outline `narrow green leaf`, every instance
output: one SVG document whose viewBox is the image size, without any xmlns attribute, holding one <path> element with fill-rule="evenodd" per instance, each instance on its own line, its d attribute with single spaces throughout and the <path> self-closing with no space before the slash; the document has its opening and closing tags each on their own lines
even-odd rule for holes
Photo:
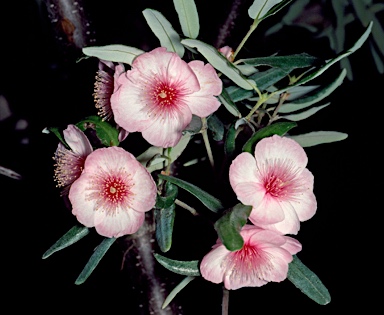
<svg viewBox="0 0 384 315">
<path fill-rule="evenodd" d="M 242 62 L 249 65 L 256 66 L 268 66 L 276 68 L 280 68 L 286 72 L 290 72 L 294 69 L 314 66 L 320 64 L 321 59 L 310 55 L 306 53 L 297 54 L 284 56 L 276 56 L 260 57 L 254 58 L 242 59 Z"/>
<path fill-rule="evenodd" d="M 104 239 L 96 249 L 92 255 L 84 268 L 78 277 L 75 282 L 76 285 L 79 285 L 85 282 L 99 263 L 107 251 L 117 238 L 104 238 Z"/>
<path fill-rule="evenodd" d="M 167 176 L 159 173 L 158 177 L 162 179 L 170 182 L 187 191 L 193 195 L 198 199 L 210 210 L 217 213 L 218 212 L 223 209 L 223 206 L 220 200 L 214 197 L 206 192 L 200 188 L 190 183 L 180 179 L 171 176 Z"/>
<path fill-rule="evenodd" d="M 232 160 L 236 147 L 236 141 L 235 143 L 236 137 L 236 133 L 235 124 L 231 124 L 227 132 L 225 141 L 224 150 L 226 158 L 230 161 Z"/>
<path fill-rule="evenodd" d="M 254 80 L 256 84 L 260 91 L 261 91 L 265 90 L 281 80 L 287 76 L 288 76 L 288 72 L 280 68 L 273 68 L 263 71 L 257 72 L 251 76 L 250 75 L 250 79 Z"/>
<path fill-rule="evenodd" d="M 306 295 L 310 298 L 316 302 L 321 305 L 326 305 L 331 301 L 331 297 L 327 288 L 323 284 L 316 274 L 314 274 L 308 267 L 307 268 L 295 254 L 293 257 L 293 261 L 289 264 L 289 268 L 287 278 L 299 289 Z"/>
<path fill-rule="evenodd" d="M 231 251 L 235 251 L 241 249 L 244 243 L 242 236 L 240 234 L 241 229 L 245 225 L 250 214 L 253 206 L 247 206 L 240 203 L 233 207 L 226 210 L 222 216 L 215 222 L 214 227 L 217 232 L 219 237 L 226 248 Z"/>
<path fill-rule="evenodd" d="M 224 133 L 224 125 L 222 121 L 214 114 L 213 114 L 207 119 L 208 129 L 212 132 L 213 136 L 213 139 L 216 141 L 220 141 L 223 139 Z"/>
<path fill-rule="evenodd" d="M 101 141 L 103 145 L 108 146 L 118 146 L 119 144 L 118 136 L 119 132 L 116 128 L 109 123 L 105 121 L 103 121 L 101 117 L 97 116 L 89 116 L 75 125 L 83 131 L 89 128 L 95 130 L 98 137 Z"/>
<path fill-rule="evenodd" d="M 225 89 L 225 90 L 228 94 L 230 98 L 234 103 L 244 100 L 248 99 L 254 96 L 254 92 L 252 91 L 246 90 L 241 88 L 237 86 L 230 86 L 226 88 Z"/>
<path fill-rule="evenodd" d="M 177 294 L 190 282 L 194 279 L 196 278 L 192 276 L 188 276 L 182 280 L 170 293 L 166 298 L 162 306 L 162 309 L 165 309 Z"/>
<path fill-rule="evenodd" d="M 315 71 L 306 76 L 305 76 L 300 80 L 294 84 L 288 87 L 279 90 L 279 92 L 285 91 L 290 87 L 304 84 L 315 78 L 319 76 L 332 66 L 334 64 L 340 60 L 350 55 L 362 46 L 363 44 L 367 39 L 371 31 L 372 27 L 372 22 L 371 22 L 363 34 L 352 47 L 345 52 L 339 54 L 334 58 L 330 60 L 327 61 L 326 64 L 321 67 Z"/>
<path fill-rule="evenodd" d="M 165 191 L 164 196 L 158 195 L 156 201 L 156 205 L 155 207 L 159 209 L 166 208 L 167 208 L 173 205 L 177 197 L 178 193 L 178 187 L 170 182 L 168 180 L 165 184 Z"/>
<path fill-rule="evenodd" d="M 183 34 L 187 37 L 194 39 L 198 37 L 200 25 L 199 24 L 199 18 L 196 6 L 194 0 L 173 0 L 176 12 L 177 12 Z"/>
<path fill-rule="evenodd" d="M 207 60 L 214 68 L 221 72 L 231 80 L 239 86 L 247 90 L 253 90 L 255 87 L 255 82 L 244 77 L 239 70 L 220 53 L 216 48 L 201 41 L 194 39 L 185 39 L 180 42 L 184 45 L 189 47 L 196 48 Z"/>
<path fill-rule="evenodd" d="M 283 106 L 279 109 L 279 113 L 288 113 L 303 109 L 316 103 L 320 101 L 331 94 L 335 89 L 341 85 L 347 73 L 346 69 L 343 69 L 338 77 L 332 82 L 328 85 L 324 87 L 319 88 L 309 95 L 291 102 L 283 104 Z"/>
<path fill-rule="evenodd" d="M 174 224 L 175 214 L 175 204 L 173 203 L 169 207 L 158 209 L 160 208 L 155 208 L 154 212 L 155 216 L 156 232 L 156 239 L 160 249 L 163 252 L 167 252 L 171 248 L 172 242 L 172 237 Z"/>
<path fill-rule="evenodd" d="M 156 253 L 154 253 L 154 256 L 157 261 L 163 266 L 167 269 L 175 273 L 188 276 L 201 276 L 200 271 L 198 265 L 199 261 L 197 260 L 189 261 L 185 261 L 173 260 Z"/>
<path fill-rule="evenodd" d="M 218 97 L 220 101 L 229 112 L 233 115 L 240 118 L 241 116 L 241 114 L 236 105 L 231 98 L 226 90 L 227 89 L 223 89 L 221 94 Z"/>
<path fill-rule="evenodd" d="M 298 121 L 303 120 L 313 115 L 317 112 L 330 104 L 330 102 L 320 106 L 314 107 L 299 113 L 286 115 L 282 115 L 280 116 L 282 119 L 286 119 L 292 121 Z"/>
<path fill-rule="evenodd" d="M 254 149 L 257 142 L 263 138 L 271 136 L 275 134 L 282 136 L 291 129 L 297 126 L 298 125 L 294 122 L 278 122 L 280 123 L 275 123 L 265 127 L 259 130 L 254 134 L 252 136 L 244 145 L 242 149 L 243 152 L 248 152 L 252 154 L 254 153 Z"/>
<path fill-rule="evenodd" d="M 73 244 L 81 239 L 89 233 L 89 228 L 86 227 L 81 225 L 75 225 L 65 234 L 56 242 L 43 254 L 42 259 L 46 259 L 54 253 L 69 246 Z"/>
<path fill-rule="evenodd" d="M 67 149 L 70 149 L 64 138 L 57 127 L 48 127 L 47 129 L 48 131 L 53 133 L 62 143 Z"/>
<path fill-rule="evenodd" d="M 255 0 L 248 10 L 248 14 L 250 18 L 259 20 L 263 18 L 270 9 L 275 5 L 282 1 L 283 0 Z"/>
<path fill-rule="evenodd" d="M 262 18 L 264 21 L 264 19 L 277 13 L 278 12 L 291 2 L 293 0 L 285 0 L 281 1 L 270 9 Z"/>
<path fill-rule="evenodd" d="M 317 145 L 326 143 L 330 143 L 343 140 L 347 138 L 349 136 L 345 133 L 344 133 L 333 131 L 313 131 L 315 132 L 310 132 L 305 134 L 297 135 L 289 135 L 288 137 L 296 141 L 303 147 L 309 147 Z"/>
<path fill-rule="evenodd" d="M 176 31 L 173 28 L 169 21 L 159 12 L 155 10 L 151 9 L 146 9 L 142 12 L 148 24 L 152 31 L 156 36 L 159 40 L 162 47 L 166 47 L 168 51 L 177 53 L 181 57 L 183 57 L 185 51 L 184 47 L 180 42 L 180 37 Z"/>
<path fill-rule="evenodd" d="M 125 63 L 131 65 L 133 61 L 136 57 L 144 52 L 143 50 L 133 47 L 117 44 L 101 46 L 94 46 L 86 47 L 82 48 L 82 52 L 86 55 L 92 57 L 96 57 L 100 59 L 108 61 Z"/>
</svg>

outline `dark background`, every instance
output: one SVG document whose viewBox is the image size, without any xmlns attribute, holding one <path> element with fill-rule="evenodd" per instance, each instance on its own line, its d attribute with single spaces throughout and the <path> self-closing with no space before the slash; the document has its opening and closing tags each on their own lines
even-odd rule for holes
<svg viewBox="0 0 384 315">
<path fill-rule="evenodd" d="M 93 233 L 80 242 L 44 260 L 40 257 L 51 245 L 77 222 L 66 208 L 53 181 L 53 154 L 57 145 L 56 137 L 41 133 L 46 126 L 65 126 L 95 113 L 92 94 L 97 62 L 94 58 L 76 62 L 82 54 L 62 32 L 62 25 L 58 24 L 43 1 L 19 1 L 0 6 L 1 33 L 0 40 L 0 94 L 7 98 L 13 115 L 0 123 L 0 165 L 10 168 L 22 175 L 22 181 L 0 176 L 0 190 L 2 221 L 2 259 L 5 293 L 1 299 L 15 311 L 26 308 L 43 313 L 55 313 L 59 311 L 100 311 L 104 306 L 110 313 L 123 311 L 135 315 L 137 301 L 131 287 L 131 275 L 120 268 L 123 252 L 119 246 L 112 246 L 88 280 L 78 287 L 73 283 L 101 239 Z M 374 264 L 378 261 L 364 247 L 373 235 L 372 212 L 376 210 L 370 202 L 376 194 L 373 180 L 379 173 L 373 166 L 378 159 L 378 138 L 376 134 L 382 98 L 383 76 L 377 73 L 367 44 L 350 56 L 354 74 L 354 81 L 346 80 L 329 98 L 332 104 L 307 120 L 299 123 L 300 131 L 333 130 L 348 133 L 348 139 L 339 142 L 306 148 L 309 159 L 308 167 L 315 176 L 315 192 L 318 202 L 318 210 L 314 218 L 303 223 L 297 238 L 304 247 L 298 255 L 302 262 L 318 275 L 331 294 L 332 302 L 322 307 L 306 297 L 288 281 L 268 284 L 260 288 L 245 288 L 230 292 L 230 314 L 255 313 L 281 307 L 300 313 L 318 311 L 327 312 L 361 304 L 369 307 L 371 298 L 363 285 L 376 276 Z M 101 4 L 95 1 L 83 1 L 84 14 L 89 23 L 88 45 L 123 44 L 149 50 L 159 45 L 140 12 L 146 8 L 160 10 L 176 29 L 177 20 L 172 1 L 126 1 L 110 0 Z M 264 31 L 282 17 L 271 17 L 248 41 L 245 49 L 256 52 L 254 56 L 265 56 L 278 51 L 282 54 L 305 52 L 326 59 L 335 56 L 325 38 L 317 38 L 303 28 L 289 28 L 267 39 L 263 35 Z M 200 313 L 220 314 L 221 287 L 198 278 L 190 283 L 176 298 L 185 315 Z M 211 44 L 217 43 L 218 30 L 223 26 L 231 9 L 232 1 L 226 0 L 213 8 L 210 1 L 196 1 L 201 21 L 200 39 Z M 192 216 L 178 211 L 177 220 L 173 254 L 179 250 L 187 261 L 198 258 L 188 256 L 188 248 L 203 240 L 196 235 L 202 222 L 190 222 Z M 241 37 L 247 32 L 251 21 L 245 13 L 252 1 L 240 1 L 239 14 L 225 44 L 236 47 Z M 365 30 L 360 25 L 348 30 L 349 48 Z M 164 272 L 165 277 L 173 286 L 184 278 Z M 333 77 L 340 72 L 337 63 L 326 74 Z M 23 121 L 27 122 L 27 127 L 17 131 L 16 126 Z"/>
</svg>

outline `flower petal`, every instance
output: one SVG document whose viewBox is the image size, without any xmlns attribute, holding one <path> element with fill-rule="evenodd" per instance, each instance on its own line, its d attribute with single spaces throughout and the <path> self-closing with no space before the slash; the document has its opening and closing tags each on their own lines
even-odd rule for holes
<svg viewBox="0 0 384 315">
<path fill-rule="evenodd" d="M 187 97 L 188 105 L 192 113 L 200 117 L 207 117 L 218 109 L 221 103 L 215 96 L 220 95 L 222 90 L 222 82 L 219 78 L 214 68 L 209 64 L 204 65 L 204 62 L 197 60 L 195 60 L 188 63 L 188 64 L 192 69 L 197 77 L 200 85 L 200 90 L 194 93 Z"/>
</svg>

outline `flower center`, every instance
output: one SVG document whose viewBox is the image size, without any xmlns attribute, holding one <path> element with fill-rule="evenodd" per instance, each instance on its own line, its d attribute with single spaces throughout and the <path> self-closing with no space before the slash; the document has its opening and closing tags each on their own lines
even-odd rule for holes
<svg viewBox="0 0 384 315">
<path fill-rule="evenodd" d="M 268 193 L 273 196 L 275 197 L 279 197 L 283 192 L 285 188 L 285 182 L 283 181 L 275 175 L 271 175 L 267 180 L 265 184 L 265 188 L 267 192 Z"/>
<path fill-rule="evenodd" d="M 104 181 L 102 192 L 101 190 L 101 195 L 105 198 L 110 202 L 114 204 L 116 204 L 122 202 L 129 194 L 129 188 L 121 178 L 113 176 L 111 176 Z"/>
<path fill-rule="evenodd" d="M 156 105 L 162 108 L 167 107 L 165 108 L 173 107 L 175 104 L 177 99 L 177 95 L 176 90 L 172 87 L 164 83 L 159 83 L 155 88 L 153 93 Z"/>
</svg>

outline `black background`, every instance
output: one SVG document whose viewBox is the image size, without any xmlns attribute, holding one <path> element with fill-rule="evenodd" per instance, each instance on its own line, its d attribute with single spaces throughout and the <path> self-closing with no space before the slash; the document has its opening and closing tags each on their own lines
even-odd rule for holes
<svg viewBox="0 0 384 315">
<path fill-rule="evenodd" d="M 81 53 L 64 40 L 59 40 L 57 25 L 48 16 L 44 1 L 19 1 L 8 5 L 1 4 L 0 71 L 0 93 L 6 97 L 14 114 L 8 119 L 0 122 L 0 165 L 11 168 L 24 177 L 19 181 L 4 176 L 0 177 L 2 257 L 3 285 L 2 303 L 9 304 L 14 311 L 27 308 L 42 313 L 55 313 L 60 310 L 97 312 L 104 308 L 110 313 L 123 311 L 135 315 L 135 298 L 130 289 L 130 275 L 120 269 L 122 252 L 118 246 L 112 247 L 91 276 L 83 285 L 76 286 L 74 282 L 94 249 L 101 240 L 95 234 L 45 260 L 41 259 L 42 254 L 76 222 L 63 203 L 53 181 L 53 154 L 57 145 L 55 137 L 41 132 L 46 126 L 64 126 L 94 113 L 92 91 L 98 61 L 93 58 L 76 63 Z M 309 159 L 308 167 L 315 176 L 315 194 L 318 201 L 318 210 L 313 219 L 303 223 L 297 238 L 304 247 L 297 257 L 318 275 L 331 294 L 332 302 L 322 307 L 306 297 L 288 281 L 279 284 L 272 283 L 260 288 L 245 288 L 230 292 L 230 314 L 258 313 L 284 307 L 297 313 L 346 309 L 361 304 L 369 308 L 373 298 L 364 285 L 376 278 L 377 250 L 371 255 L 366 246 L 376 234 L 371 215 L 379 210 L 378 206 L 373 207 L 376 196 L 375 183 L 380 174 L 377 169 L 380 143 L 377 134 L 382 103 L 383 76 L 377 73 L 366 44 L 350 57 L 354 73 L 354 81 L 346 80 L 329 98 L 332 104 L 307 120 L 299 123 L 300 131 L 333 130 L 348 133 L 348 139 L 339 142 L 306 148 Z M 126 1 L 110 0 L 106 2 L 84 1 L 84 9 L 91 24 L 89 28 L 93 45 L 123 44 L 149 50 L 159 45 L 140 12 L 146 8 L 160 10 L 176 28 L 177 20 L 172 1 Z M 255 52 L 255 56 L 267 55 L 278 51 L 282 54 L 306 52 L 326 59 L 334 56 L 325 38 L 316 38 L 301 28 L 291 28 L 271 38 L 263 38 L 263 31 L 282 17 L 274 16 L 249 39 L 245 48 Z M 200 313 L 220 314 L 221 286 L 196 278 L 176 297 L 185 315 Z M 213 10 L 210 1 L 196 1 L 201 21 L 201 40 L 214 45 L 219 27 L 225 23 L 232 1 L 223 1 Z M 188 215 L 180 214 L 178 220 L 186 224 L 175 231 L 175 253 L 179 248 L 187 260 L 197 259 L 188 255 L 188 246 L 196 246 L 194 235 L 198 231 L 200 223 L 193 223 Z M 251 21 L 245 11 L 253 1 L 244 1 L 234 29 L 225 43 L 235 48 L 240 38 L 247 32 Z M 352 44 L 364 31 L 363 27 L 349 28 L 348 41 Z M 21 119 L 28 121 L 28 128 L 15 131 L 15 124 Z M 340 72 L 337 63 L 328 71 L 331 78 Z M 184 278 L 166 274 L 173 285 Z"/>
</svg>

